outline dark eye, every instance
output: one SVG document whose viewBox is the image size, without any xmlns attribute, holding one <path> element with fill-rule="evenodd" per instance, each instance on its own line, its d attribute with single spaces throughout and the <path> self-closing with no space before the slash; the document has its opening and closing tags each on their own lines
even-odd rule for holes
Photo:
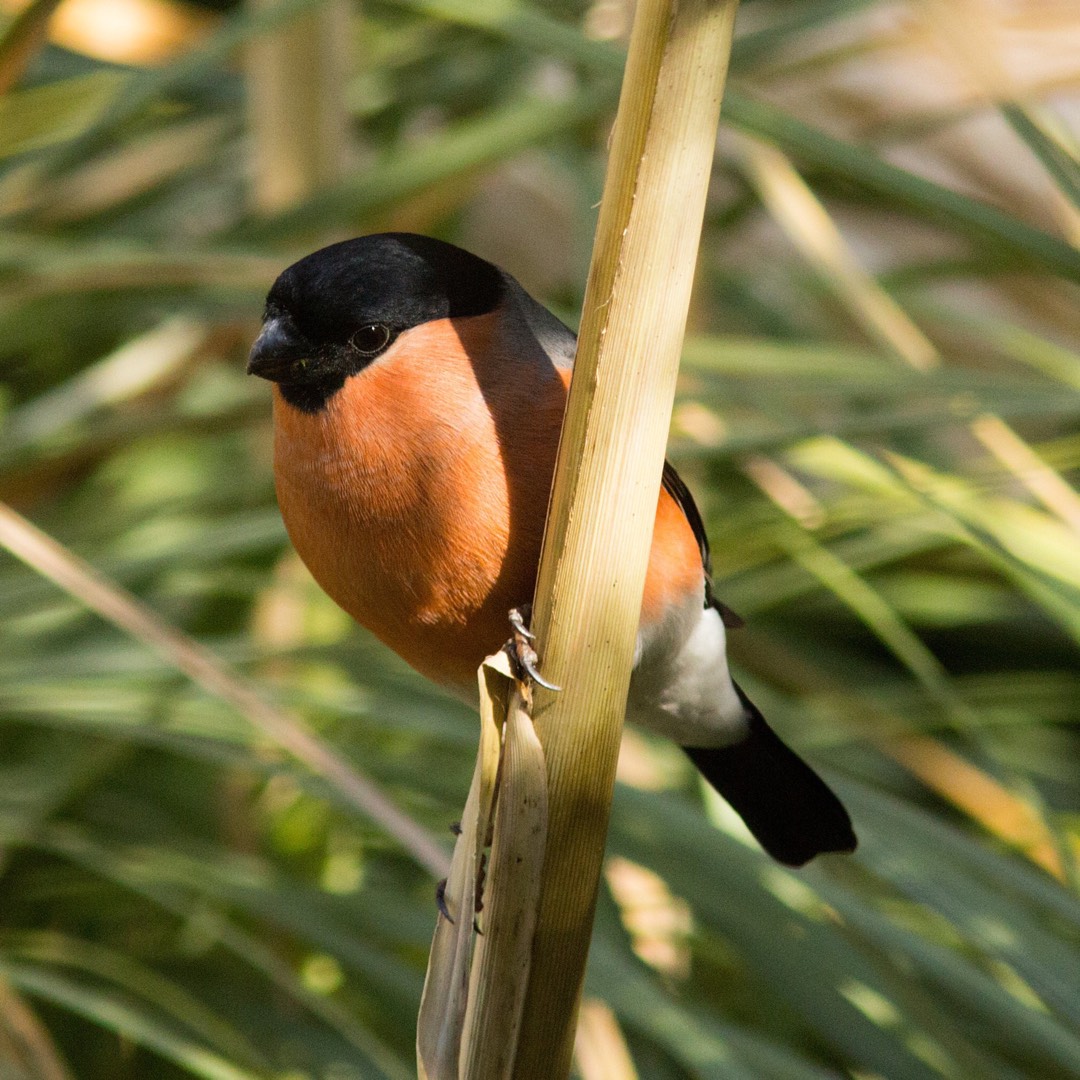
<svg viewBox="0 0 1080 1080">
<path fill-rule="evenodd" d="M 359 328 L 350 338 L 350 343 L 355 350 L 363 355 L 374 355 L 381 351 L 389 341 L 392 334 L 388 326 L 381 324 L 368 324 Z"/>
</svg>

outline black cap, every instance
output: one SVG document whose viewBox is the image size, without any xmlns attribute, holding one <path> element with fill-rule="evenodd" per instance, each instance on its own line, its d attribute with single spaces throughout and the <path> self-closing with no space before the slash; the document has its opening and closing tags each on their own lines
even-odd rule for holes
<svg viewBox="0 0 1080 1080">
<path fill-rule="evenodd" d="M 280 275 L 268 294 L 263 329 L 250 354 L 247 371 L 278 382 L 287 401 L 305 411 L 318 411 L 348 378 L 372 362 L 401 332 L 429 321 L 486 314 L 497 308 L 505 289 L 503 275 L 494 265 L 446 242 L 405 232 L 370 235 L 328 246 L 296 262 Z"/>
</svg>

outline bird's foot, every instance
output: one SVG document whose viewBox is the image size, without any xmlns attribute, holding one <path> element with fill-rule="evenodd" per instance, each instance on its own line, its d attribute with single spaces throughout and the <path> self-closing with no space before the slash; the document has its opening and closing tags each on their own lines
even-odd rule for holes
<svg viewBox="0 0 1080 1080">
<path fill-rule="evenodd" d="M 535 636 L 528 628 L 526 622 L 531 606 L 526 605 L 521 608 L 512 608 L 508 614 L 513 634 L 504 647 L 517 677 L 522 682 L 529 680 L 551 691 L 558 692 L 562 688 L 545 679 L 537 669 L 538 656 L 531 643 L 535 640 Z"/>
</svg>

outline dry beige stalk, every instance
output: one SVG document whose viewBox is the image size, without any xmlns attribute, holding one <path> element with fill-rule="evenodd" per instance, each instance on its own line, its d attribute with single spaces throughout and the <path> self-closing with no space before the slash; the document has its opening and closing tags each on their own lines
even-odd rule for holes
<svg viewBox="0 0 1080 1080">
<path fill-rule="evenodd" d="M 565 688 L 557 694 L 535 687 L 537 744 L 512 686 L 492 692 L 490 660 L 480 673 L 483 708 L 481 754 L 446 895 L 458 922 L 437 929 L 417 1042 L 421 1076 L 429 1080 L 560 1080 L 569 1074 L 580 991 L 589 943 L 664 455 L 737 4 L 729 0 L 641 0 L 637 8 L 601 208 L 534 603 L 534 623 L 545 676 Z M 491 872 L 484 887 L 484 937 L 474 951 L 467 1001 L 463 1001 L 468 908 L 483 830 L 490 715 L 498 697 L 514 699 L 501 707 L 507 738 L 495 816 Z"/>
<path fill-rule="evenodd" d="M 514 1077 L 519 1080 L 548 1080 L 568 1074 L 578 1001 L 590 936 L 660 477 L 695 264 L 736 7 L 734 2 L 643 0 L 637 8 L 608 169 L 534 606 L 534 623 L 545 676 L 566 688 L 556 696 L 538 688 L 535 716 L 548 767 L 549 833 L 532 967 Z"/>
</svg>

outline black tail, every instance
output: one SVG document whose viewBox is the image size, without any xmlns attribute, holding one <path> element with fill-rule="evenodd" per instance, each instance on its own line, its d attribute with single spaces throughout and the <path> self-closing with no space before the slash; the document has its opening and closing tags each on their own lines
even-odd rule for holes
<svg viewBox="0 0 1080 1080">
<path fill-rule="evenodd" d="M 822 852 L 853 851 L 857 842 L 848 812 L 822 779 L 773 732 L 757 709 L 740 689 L 736 687 L 750 715 L 749 734 L 740 743 L 720 748 L 684 747 L 686 753 L 704 776 L 740 816 L 763 848 L 781 863 L 798 867 Z"/>
</svg>

